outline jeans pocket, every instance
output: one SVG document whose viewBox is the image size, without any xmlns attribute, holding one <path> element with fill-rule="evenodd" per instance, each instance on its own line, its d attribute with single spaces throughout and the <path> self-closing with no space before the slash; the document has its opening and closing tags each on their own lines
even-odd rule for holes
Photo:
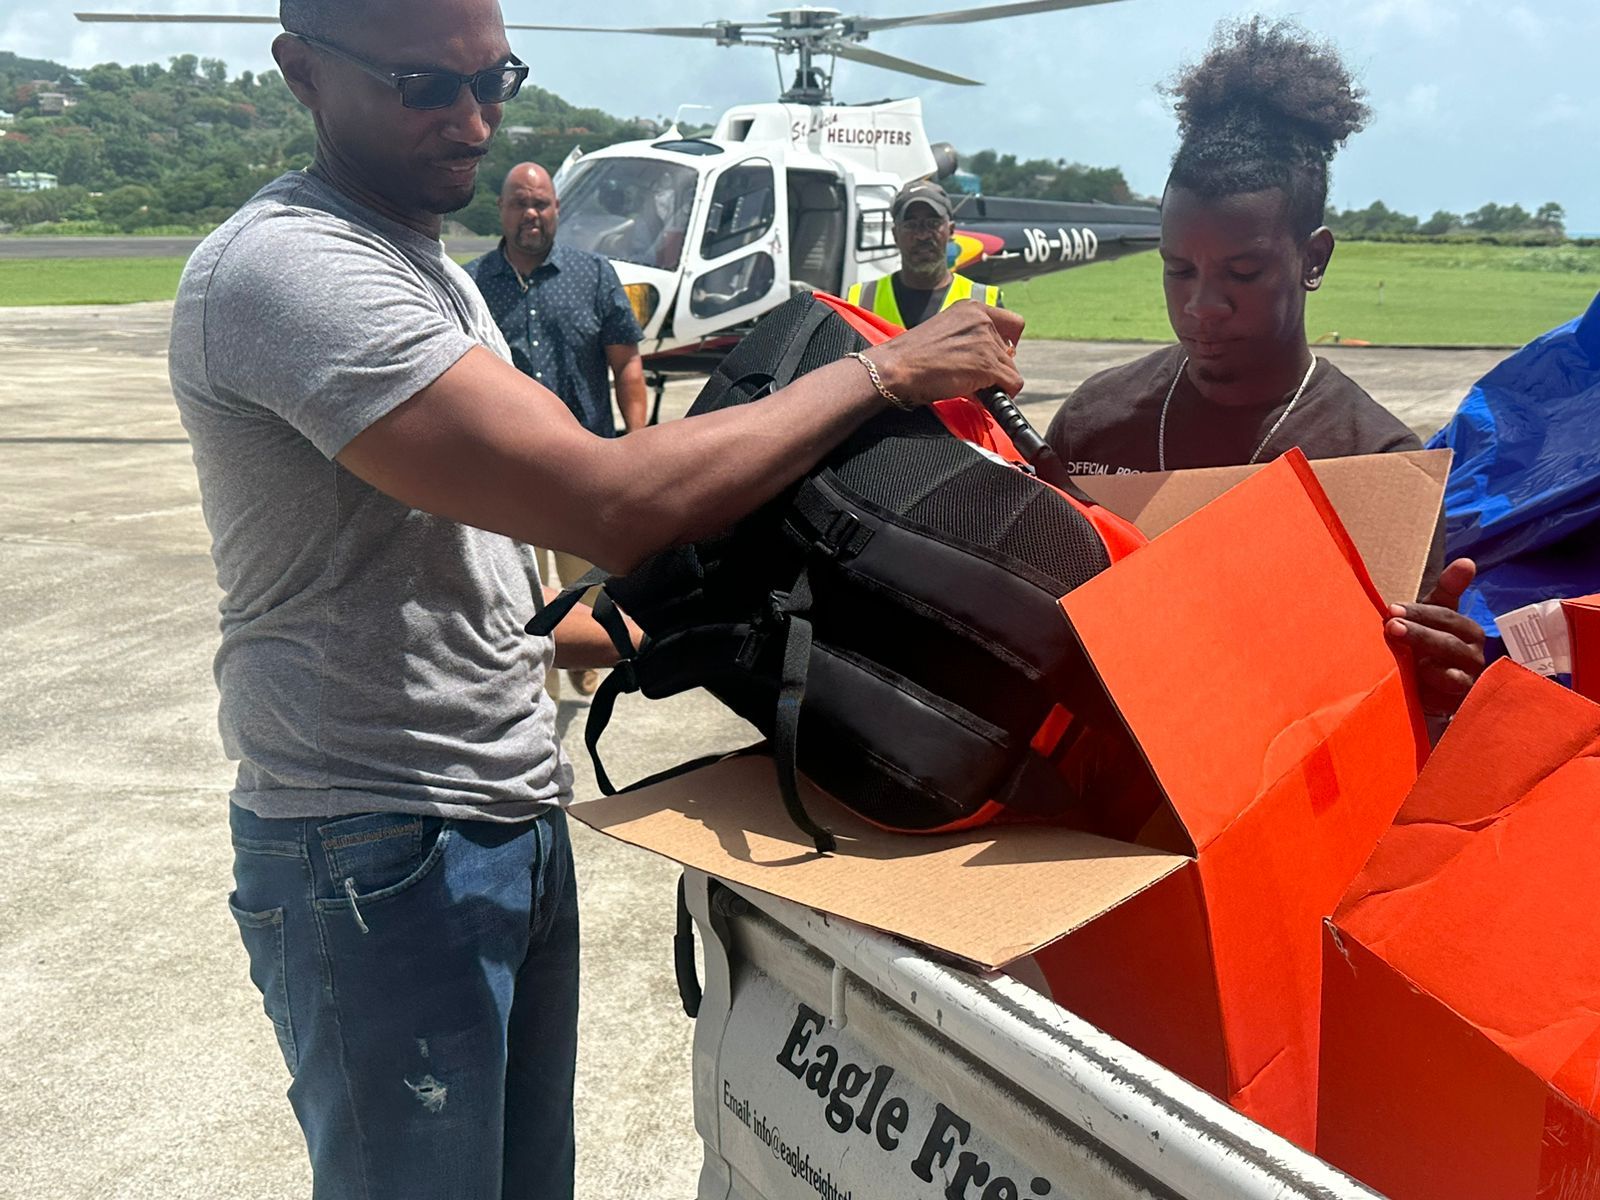
<svg viewBox="0 0 1600 1200">
<path fill-rule="evenodd" d="M 284 909 L 280 907 L 261 912 L 248 912 L 239 907 L 235 893 L 229 896 L 228 906 L 237 924 L 249 958 L 251 980 L 262 994 L 264 1010 L 273 1024 L 280 1050 L 291 1076 L 296 1073 L 298 1057 L 289 1005 L 284 932 Z"/>
<path fill-rule="evenodd" d="M 376 813 L 334 820 L 318 826 L 317 833 L 335 892 L 333 899 L 379 900 L 400 892 L 423 878 L 437 861 L 449 836 L 448 823 L 436 818 L 390 813 Z"/>
<path fill-rule="evenodd" d="M 323 823 L 316 831 L 329 873 L 330 895 L 316 897 L 314 905 L 323 914 L 345 908 L 363 936 L 372 932 L 365 916 L 369 905 L 397 900 L 429 877 L 439 865 L 452 836 L 452 823 L 439 819 L 380 812 Z"/>
</svg>

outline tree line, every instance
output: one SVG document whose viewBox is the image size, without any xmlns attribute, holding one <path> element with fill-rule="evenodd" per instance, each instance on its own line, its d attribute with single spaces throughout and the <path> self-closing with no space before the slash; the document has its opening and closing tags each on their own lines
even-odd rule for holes
<svg viewBox="0 0 1600 1200">
<path fill-rule="evenodd" d="M 1376 201 L 1364 208 L 1341 210 L 1330 206 L 1324 221 L 1336 235 L 1353 240 L 1490 240 L 1535 243 L 1566 241 L 1564 208 L 1558 202 L 1546 202 L 1531 214 L 1519 204 L 1503 205 L 1489 202 L 1475 211 L 1459 214 L 1439 210 L 1426 220 L 1389 209 L 1382 201 Z"/>
<path fill-rule="evenodd" d="M 0 108 L 14 115 L 0 130 L 0 173 L 39 172 L 55 175 L 60 186 L 48 191 L 0 190 L 0 229 L 44 228 L 88 232 L 192 231 L 217 225 L 270 178 L 309 163 L 315 146 L 314 124 L 276 71 L 231 76 L 224 61 L 187 54 L 170 57 L 165 64 L 100 64 L 83 71 L 0 51 Z M 480 170 L 479 194 L 453 218 L 478 234 L 499 231 L 495 192 L 505 173 L 520 160 L 535 160 L 554 168 L 577 146 L 590 149 L 659 133 L 660 124 L 575 106 L 552 93 L 530 85 L 506 106 L 501 132 Z M 1376 202 L 1363 209 L 1328 210 L 1328 224 L 1343 238 L 1563 240 L 1565 220 L 1561 205 L 1551 202 L 1531 214 L 1518 205 L 1489 204 L 1465 215 L 1440 212 L 1423 221 Z M 1120 168 L 1014 156 L 986 148 L 962 159 L 986 194 L 1038 199 L 1109 203 L 1152 202 L 1133 193 Z M 53 94 L 66 96 L 68 106 L 54 113 Z"/>
</svg>

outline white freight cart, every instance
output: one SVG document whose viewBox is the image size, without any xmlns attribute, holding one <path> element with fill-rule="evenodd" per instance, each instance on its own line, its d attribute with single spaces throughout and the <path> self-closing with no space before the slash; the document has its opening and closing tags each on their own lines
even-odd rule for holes
<svg viewBox="0 0 1600 1200">
<path fill-rule="evenodd" d="M 1371 1200 L 1376 1194 L 1069 1013 L 1014 977 L 947 966 L 918 948 L 872 930 L 689 870 L 685 876 L 677 963 L 686 1008 L 698 1009 L 693 1054 L 695 1123 L 705 1146 L 699 1200 L 1201 1200 Z M 704 961 L 698 980 L 689 939 L 690 915 Z"/>
</svg>

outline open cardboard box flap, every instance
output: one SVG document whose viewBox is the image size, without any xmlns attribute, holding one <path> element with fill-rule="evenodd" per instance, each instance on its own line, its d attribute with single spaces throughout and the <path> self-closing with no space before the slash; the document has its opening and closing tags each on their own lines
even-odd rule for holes
<svg viewBox="0 0 1600 1200">
<path fill-rule="evenodd" d="M 774 762 L 767 754 L 740 754 L 639 790 L 573 805 L 573 814 L 597 830 L 717 876 L 935 947 L 983 968 L 997 968 L 1076 928 L 1188 862 L 1185 856 L 1147 849 L 1076 831 L 1033 825 L 993 825 L 952 834 L 912 836 L 885 831 L 860 819 L 803 779 L 802 792 L 808 811 L 838 836 L 838 853 L 822 856 L 790 819 L 779 796 Z"/>
<path fill-rule="evenodd" d="M 1345 829 L 1337 854 L 1305 853 L 1283 886 L 1306 871 L 1319 882 L 1304 899 L 1310 940 L 1368 852 L 1367 827 L 1386 825 L 1416 769 L 1400 673 L 1382 638 L 1379 599 L 1303 458 L 1296 453 L 1244 478 L 1222 505 L 1211 505 L 1072 595 L 1084 602 L 1067 606 L 1104 680 L 1165 790 L 1179 835 L 1146 840 L 1166 851 L 1039 825 L 995 825 L 935 838 L 887 833 L 859 820 L 812 788 L 806 804 L 841 836 L 841 854 L 818 857 L 783 809 L 770 759 L 738 756 L 629 793 L 574 804 L 572 814 L 593 828 L 712 874 L 935 947 L 982 967 L 998 967 L 1085 926 L 1180 869 L 1237 823 L 1230 858 L 1261 852 L 1282 824 L 1247 815 L 1264 794 L 1306 817 L 1296 828 Z M 1346 816 L 1338 788 L 1370 768 L 1366 758 L 1387 772 L 1380 796 L 1361 801 L 1362 817 Z M 1171 655 L 1181 649 L 1187 672 L 1182 703 L 1172 703 Z M 1354 476 L 1393 470 L 1378 457 L 1349 462 Z M 1235 659 L 1268 664 L 1264 680 L 1234 666 Z M 1348 728 L 1344 745 L 1331 755 L 1325 749 L 1331 730 Z M 1429 539 L 1416 538 L 1411 553 L 1419 573 Z M 1239 895 L 1231 911 L 1248 914 L 1256 899 Z M 1435 487 L 1426 523 L 1430 536 L 1440 491 Z M 1325 636 L 1332 627 L 1354 640 L 1354 648 Z M 1410 772 L 1385 812 L 1393 780 Z M 1297 856 L 1278 846 L 1273 856 L 1289 863 Z"/>
<path fill-rule="evenodd" d="M 1379 593 L 1389 602 L 1408 603 L 1417 599 L 1434 539 L 1453 451 L 1442 449 L 1317 460 L 1309 464 L 1356 546 Z M 1136 474 L 1079 476 L 1074 481 L 1099 504 L 1136 525 L 1148 538 L 1155 538 L 1266 465 L 1254 465 Z"/>
</svg>

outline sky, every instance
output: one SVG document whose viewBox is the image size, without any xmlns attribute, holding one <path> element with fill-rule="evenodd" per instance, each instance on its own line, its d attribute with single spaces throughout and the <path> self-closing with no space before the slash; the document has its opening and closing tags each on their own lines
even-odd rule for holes
<svg viewBox="0 0 1600 1200">
<path fill-rule="evenodd" d="M 1600 232 L 1600 140 L 1588 87 L 1600 34 L 1600 2 L 1577 0 L 1265 0 L 1248 6 L 1214 0 L 1120 0 L 1101 6 L 974 24 L 887 31 L 872 36 L 870 47 L 984 80 L 982 89 L 941 85 L 841 61 L 835 81 L 835 95 L 845 102 L 922 95 L 929 135 L 970 153 L 982 149 L 1121 168 L 1136 193 L 1159 194 L 1176 141 L 1175 122 L 1156 86 L 1202 54 L 1218 21 L 1257 13 L 1289 17 L 1338 44 L 1368 92 L 1376 117 L 1334 161 L 1331 201 L 1343 209 L 1379 201 L 1425 219 L 1439 208 L 1461 214 L 1490 201 L 1533 209 L 1552 199 L 1565 207 L 1569 232 Z M 715 108 L 777 97 L 778 76 L 770 51 L 672 39 L 577 33 L 519 33 L 511 41 L 539 84 L 572 102 L 624 116 L 671 117 L 683 103 Z M 74 8 L 275 13 L 275 0 L 77 0 L 0 0 L 0 49 L 84 67 L 103 61 L 160 61 L 183 52 L 224 59 L 232 72 L 270 69 L 270 27 L 78 25 L 69 15 Z M 720 18 L 758 19 L 777 5 L 770 0 L 614 0 L 584 6 L 503 0 L 508 21 L 691 25 Z M 834 0 L 847 13 L 886 16 L 959 7 L 962 0 Z"/>
</svg>

